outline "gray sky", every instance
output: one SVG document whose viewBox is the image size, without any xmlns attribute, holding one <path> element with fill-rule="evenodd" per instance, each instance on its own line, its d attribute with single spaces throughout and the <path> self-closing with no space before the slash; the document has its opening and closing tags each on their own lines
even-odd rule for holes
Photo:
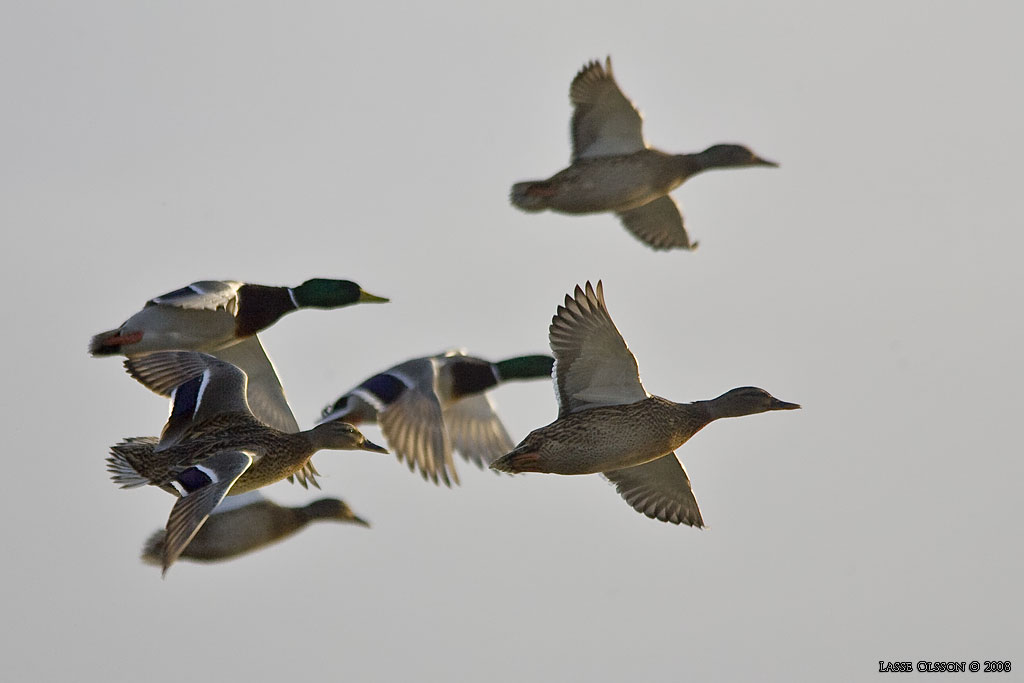
<svg viewBox="0 0 1024 683">
<path fill-rule="evenodd" d="M 874 680 L 879 660 L 1021 660 L 1020 437 L 1022 320 L 1020 12 L 1013 4 L 867 3 L 824 9 L 821 3 L 543 3 L 525 0 L 497 8 L 445 2 L 400 9 L 329 3 L 280 4 L 8 3 L 0 13 L 0 70 L 5 100 L 0 139 L 0 218 L 8 236 L 0 271 L 8 296 L 7 464 L 2 516 L 6 551 L 0 666 L 5 680 L 64 679 L 87 672 L 108 681 L 180 680 L 183 670 L 267 680 L 333 677 L 351 680 Z M 350 385 L 398 361 L 458 346 L 492 359 L 547 350 L 547 325 L 563 295 L 579 282 L 603 277 L 608 305 L 651 392 L 680 401 L 710 398 L 736 386 L 757 385 L 805 409 L 714 423 L 680 450 L 710 530 L 670 527 L 635 514 L 600 477 L 496 476 L 460 462 L 461 489 L 435 489 L 383 455 L 325 452 L 315 458 L 326 489 L 374 523 L 371 530 L 324 524 L 255 556 L 216 566 L 178 563 L 165 579 L 137 559 L 144 537 L 164 523 L 173 499 L 157 489 L 119 491 L 103 469 L 107 448 L 122 437 L 158 433 L 168 406 L 127 377 L 116 360 L 87 357 L 89 335 L 117 325 L 150 297 L 199 279 L 227 278 L 295 285 L 310 276 L 350 278 L 394 303 L 291 315 L 263 336 L 303 427 Z M 508 185 L 558 171 L 568 161 L 569 80 L 584 62 L 611 53 L 620 85 L 645 113 L 647 140 L 667 151 L 697 151 L 715 142 L 743 142 L 782 167 L 707 173 L 675 192 L 699 251 L 654 254 L 607 216 L 526 215 L 507 205 Z M 502 387 L 492 394 L 514 440 L 555 417 L 550 383 Z M 295 504 L 311 496 L 279 483 L 267 495 Z"/>
</svg>

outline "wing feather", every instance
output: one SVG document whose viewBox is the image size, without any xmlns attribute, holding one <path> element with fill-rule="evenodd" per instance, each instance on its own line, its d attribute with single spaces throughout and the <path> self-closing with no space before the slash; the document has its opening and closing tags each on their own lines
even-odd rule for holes
<svg viewBox="0 0 1024 683">
<path fill-rule="evenodd" d="M 454 449 L 468 460 L 483 468 L 512 449 L 514 445 L 486 394 L 478 394 L 465 397 L 445 407 L 443 411 L 444 421 Z"/>
<path fill-rule="evenodd" d="M 589 62 L 577 74 L 570 87 L 570 99 L 574 107 L 571 125 L 573 149 L 572 160 L 596 157 L 631 154 L 646 147 L 642 132 L 642 117 L 630 100 L 621 92 L 613 76 L 610 56 L 603 67 L 598 61 Z"/>
<path fill-rule="evenodd" d="M 670 196 L 665 195 L 639 207 L 617 213 L 623 224 L 636 238 L 657 250 L 678 248 L 693 250 L 698 246 L 698 242 L 691 243 L 684 226 L 682 216 L 675 201 Z"/>
<path fill-rule="evenodd" d="M 696 527 L 703 527 L 704 523 L 686 471 L 673 452 L 665 456 L 642 465 L 604 472 L 605 477 L 616 486 L 617 491 L 634 509 L 650 518 L 673 524 L 684 524 Z"/>
<path fill-rule="evenodd" d="M 636 361 L 613 322 L 604 302 L 602 282 L 598 281 L 596 291 L 588 281 L 585 290 L 576 285 L 574 296 L 566 295 L 564 306 L 559 306 L 549 329 L 549 339 L 555 360 L 554 371 L 559 407 L 559 417 L 597 406 L 629 404 L 646 399 L 648 395 L 640 380 Z"/>
<path fill-rule="evenodd" d="M 198 281 L 177 290 L 155 297 L 147 302 L 147 306 L 159 305 L 175 307 L 185 309 L 216 311 L 222 309 L 234 316 L 237 312 L 238 300 L 237 296 L 238 290 L 243 283 L 235 281 Z"/>
</svg>

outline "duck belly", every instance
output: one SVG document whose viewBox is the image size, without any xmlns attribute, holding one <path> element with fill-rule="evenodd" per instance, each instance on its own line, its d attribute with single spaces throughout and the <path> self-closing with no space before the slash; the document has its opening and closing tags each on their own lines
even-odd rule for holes
<svg viewBox="0 0 1024 683">
<path fill-rule="evenodd" d="M 235 495 L 258 489 L 280 481 L 299 472 L 305 465 L 309 458 L 298 460 L 287 456 L 287 451 L 276 449 L 269 451 L 269 457 L 265 455 L 254 462 L 252 466 L 240 477 L 227 495 Z"/>
<path fill-rule="evenodd" d="M 629 210 L 650 202 L 665 194 L 667 189 L 642 166 L 627 159 L 606 158 L 568 168 L 547 181 L 554 189 L 547 202 L 549 208 L 562 213 L 579 214 Z"/>
<path fill-rule="evenodd" d="M 536 450 L 538 471 L 568 475 L 596 473 L 644 464 L 672 452 L 685 441 L 666 425 L 652 424 L 646 420 L 624 424 L 619 420 L 594 419 L 594 414 L 602 409 L 593 409 L 580 414 L 586 418 L 573 422 L 571 416 L 553 425 L 534 432 L 527 441 L 536 435 L 539 446 Z"/>
<path fill-rule="evenodd" d="M 121 328 L 123 334 L 142 333 L 137 342 L 123 345 L 120 350 L 127 355 L 141 355 L 163 350 L 192 350 L 206 352 L 213 351 L 235 342 L 235 317 L 220 311 L 182 309 L 162 306 L 153 306 L 145 308 L 127 321 Z"/>
<path fill-rule="evenodd" d="M 548 179 L 518 183 L 513 186 L 511 198 L 513 204 L 524 211 L 541 211 L 547 209 L 569 214 L 580 214 L 630 210 L 650 202 L 666 194 L 683 182 L 686 176 L 682 170 L 676 168 L 671 156 L 656 150 L 648 149 L 627 155 L 588 158 L 579 160 Z"/>
</svg>

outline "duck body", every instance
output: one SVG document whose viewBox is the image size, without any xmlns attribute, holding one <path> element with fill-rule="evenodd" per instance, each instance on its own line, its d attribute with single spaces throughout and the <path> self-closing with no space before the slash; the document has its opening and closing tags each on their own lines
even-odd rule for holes
<svg viewBox="0 0 1024 683">
<path fill-rule="evenodd" d="M 195 476 L 196 465 L 201 465 L 206 458 L 225 450 L 235 450 L 249 453 L 253 461 L 226 494 L 235 495 L 258 489 L 299 473 L 304 474 L 307 463 L 323 442 L 311 430 L 294 433 L 282 432 L 266 425 L 247 413 L 235 412 L 217 414 L 191 427 L 173 444 L 159 450 L 156 437 L 132 437 L 112 447 L 112 459 L 126 462 L 135 473 L 149 482 L 175 495 L 180 495 L 185 478 Z M 315 486 L 315 478 L 307 476 Z"/>
<path fill-rule="evenodd" d="M 673 155 L 651 148 L 646 148 L 627 155 L 587 158 L 581 159 L 545 180 L 517 182 L 513 187 L 511 199 L 514 205 L 526 211 L 539 211 L 547 209 L 566 214 L 582 214 L 627 211 L 642 206 L 671 192 L 699 170 L 689 155 Z"/>
<path fill-rule="evenodd" d="M 238 326 L 236 318 L 223 310 L 193 309 L 157 304 L 152 300 L 118 328 L 95 335 L 90 344 L 90 353 L 94 356 L 121 355 L 135 356 L 163 350 L 189 350 L 209 352 L 237 343 L 241 338 L 237 332 Z"/>
<path fill-rule="evenodd" d="M 468 355 L 463 350 L 451 350 L 444 353 L 405 361 L 367 379 L 341 396 L 323 410 L 321 420 L 342 420 L 354 424 L 379 423 L 387 441 L 400 460 L 435 483 L 459 483 L 452 456 L 453 450 L 482 468 L 507 451 L 513 444 L 485 392 L 506 381 L 550 377 L 554 359 L 546 355 L 522 356 L 494 362 Z"/>
<path fill-rule="evenodd" d="M 167 350 L 189 350 L 209 352 L 234 344 L 269 327 L 287 313 L 302 308 L 334 308 L 361 302 L 378 302 L 387 300 L 364 292 L 356 283 L 345 280 L 312 279 L 296 287 L 271 286 L 233 281 L 199 281 L 149 300 L 141 310 L 115 329 L 95 335 L 90 342 L 90 353 L 95 356 L 123 354 L 129 356 Z"/>
<path fill-rule="evenodd" d="M 180 557 L 201 562 L 214 562 L 232 559 L 281 541 L 295 534 L 313 522 L 330 521 L 369 526 L 367 522 L 354 514 L 344 501 L 334 498 L 322 498 L 300 507 L 283 506 L 265 498 L 257 492 L 250 492 L 237 497 L 243 504 L 220 511 L 228 506 L 227 500 L 213 513 L 183 551 Z M 145 544 L 142 557 L 145 562 L 160 564 L 167 533 L 163 529 L 152 535 Z"/>
<path fill-rule="evenodd" d="M 707 411 L 698 404 L 677 404 L 656 395 L 635 403 L 594 407 L 585 411 L 569 414 L 546 426 L 533 431 L 509 454 L 507 471 L 516 472 L 528 471 L 568 475 L 591 474 L 640 465 L 665 456 L 683 444 L 709 422 Z"/>
</svg>

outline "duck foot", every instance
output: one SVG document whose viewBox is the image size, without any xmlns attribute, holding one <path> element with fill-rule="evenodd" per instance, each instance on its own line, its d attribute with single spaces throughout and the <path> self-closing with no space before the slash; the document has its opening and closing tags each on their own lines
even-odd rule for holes
<svg viewBox="0 0 1024 683">
<path fill-rule="evenodd" d="M 117 346 L 137 343 L 142 340 L 144 332 L 140 331 L 130 333 L 121 335 L 115 335 L 107 338 L 102 341 L 102 346 Z"/>
<path fill-rule="evenodd" d="M 491 468 L 513 474 L 527 472 L 542 472 L 546 471 L 539 465 L 540 455 L 536 452 L 526 452 L 524 453 L 510 453 L 492 463 Z"/>
</svg>

